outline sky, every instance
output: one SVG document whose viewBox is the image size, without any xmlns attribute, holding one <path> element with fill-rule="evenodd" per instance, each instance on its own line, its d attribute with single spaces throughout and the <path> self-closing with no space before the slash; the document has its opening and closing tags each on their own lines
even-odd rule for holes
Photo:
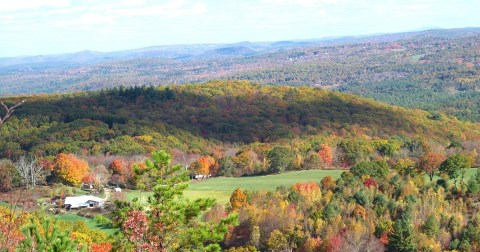
<svg viewBox="0 0 480 252">
<path fill-rule="evenodd" d="M 167 0 L 163 1 L 141 0 L 0 0 L 0 57 L 55 54 L 87 50 L 100 51 L 114 51 L 169 44 L 230 43 L 245 41 L 272 41 L 383 33 L 390 33 L 435 28 L 480 27 L 480 0 L 278 0 Z"/>
</svg>

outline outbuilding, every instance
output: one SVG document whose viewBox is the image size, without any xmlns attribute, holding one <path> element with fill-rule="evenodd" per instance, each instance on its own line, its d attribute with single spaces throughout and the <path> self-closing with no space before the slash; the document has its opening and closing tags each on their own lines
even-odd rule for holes
<svg viewBox="0 0 480 252">
<path fill-rule="evenodd" d="M 105 201 L 104 199 L 95 196 L 89 195 L 81 195 L 83 196 L 67 197 L 65 198 L 64 207 L 67 209 L 90 208 L 103 206 Z"/>
</svg>

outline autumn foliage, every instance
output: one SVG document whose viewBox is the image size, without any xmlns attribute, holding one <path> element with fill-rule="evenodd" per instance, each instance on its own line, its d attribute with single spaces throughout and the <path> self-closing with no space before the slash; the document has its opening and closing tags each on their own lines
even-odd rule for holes
<svg viewBox="0 0 480 252">
<path fill-rule="evenodd" d="M 108 242 L 103 242 L 105 243 L 95 243 L 91 245 L 91 251 L 94 252 L 108 252 L 112 251 L 112 244 Z"/>
<path fill-rule="evenodd" d="M 194 175 L 210 175 L 208 174 L 215 175 L 218 171 L 218 164 L 213 157 L 209 156 L 201 156 L 197 161 L 192 164 L 190 168 Z"/>
<path fill-rule="evenodd" d="M 16 213 L 11 209 L 4 207 L 0 207 L 0 248 L 5 250 L 9 252 L 14 251 L 19 242 L 25 238 L 21 231 L 21 226 L 25 225 L 28 218 L 26 218 L 26 214 L 22 213 Z"/>
<path fill-rule="evenodd" d="M 428 174 L 431 182 L 433 178 L 435 174 L 435 173 L 439 168 L 442 163 L 446 158 L 444 155 L 438 153 L 430 152 L 422 156 L 420 162 L 420 166 L 423 171 Z"/>
<path fill-rule="evenodd" d="M 91 173 L 89 173 L 83 178 L 82 182 L 86 184 L 97 184 L 99 181 L 96 176 L 95 173 L 89 172 Z"/>
<path fill-rule="evenodd" d="M 247 200 L 246 194 L 239 188 L 237 188 L 232 194 L 230 199 L 230 203 L 232 208 L 232 210 L 237 210 L 243 207 L 248 205 Z"/>
<path fill-rule="evenodd" d="M 148 250 L 149 249 L 149 245 L 144 239 L 148 230 L 148 222 L 146 214 L 141 211 L 134 210 L 127 213 L 127 217 L 125 222 L 123 225 L 123 231 L 127 236 L 128 240 L 138 246 Z"/>
<path fill-rule="evenodd" d="M 334 181 L 331 176 L 325 176 L 321 181 L 322 188 L 325 190 L 329 190 L 336 185 L 335 179 Z"/>
<path fill-rule="evenodd" d="M 313 182 L 304 182 L 302 183 L 297 183 L 293 185 L 292 189 L 309 201 L 313 201 L 319 199 L 321 196 L 320 188 L 317 183 Z"/>
<path fill-rule="evenodd" d="M 118 159 L 117 159 L 113 161 L 112 162 L 109 167 L 112 170 L 113 174 L 112 180 L 117 183 L 126 183 L 134 177 L 134 162 L 130 161 L 126 161 Z M 140 169 L 144 166 L 136 166 Z"/>
<path fill-rule="evenodd" d="M 55 172 L 58 177 L 65 182 L 74 186 L 78 186 L 87 175 L 89 171 L 89 167 L 88 163 L 82 160 L 78 159 L 75 155 L 71 154 L 66 154 L 60 153 L 62 154 L 58 154 L 55 160 Z"/>
<path fill-rule="evenodd" d="M 367 178 L 363 183 L 364 186 L 367 187 L 376 187 L 378 186 L 378 182 L 375 179 L 371 178 Z"/>
<path fill-rule="evenodd" d="M 325 144 L 322 144 L 318 153 L 318 154 L 321 158 L 323 161 L 325 166 L 327 167 L 331 167 L 333 164 L 333 153 L 332 149 L 329 145 Z"/>
</svg>

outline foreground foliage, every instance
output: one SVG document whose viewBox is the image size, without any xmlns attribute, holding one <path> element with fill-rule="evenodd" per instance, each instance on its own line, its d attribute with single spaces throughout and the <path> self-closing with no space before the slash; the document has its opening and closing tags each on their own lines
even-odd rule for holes
<svg viewBox="0 0 480 252">
<path fill-rule="evenodd" d="M 344 173 L 336 180 L 326 176 L 322 181 L 297 183 L 291 187 L 281 187 L 273 192 L 242 191 L 238 189 L 231 196 L 231 212 L 239 212 L 240 222 L 228 235 L 225 244 L 229 251 L 393 251 L 480 251 L 480 193 L 467 194 L 468 188 L 454 186 L 454 178 L 445 173 L 445 178 L 450 178 L 447 183 L 441 178 L 431 183 L 422 176 L 415 174 L 401 175 L 387 167 L 385 172 L 379 172 L 383 166 L 371 161 Z M 242 194 L 246 194 L 247 202 L 242 201 Z M 477 170 L 474 180 L 480 175 L 480 170 Z"/>
<path fill-rule="evenodd" d="M 149 197 L 147 205 L 144 209 L 135 203 L 117 202 L 119 209 L 114 214 L 114 224 L 122 230 L 120 237 L 114 245 L 114 249 L 138 251 L 221 251 L 218 243 L 222 242 L 229 226 L 236 223 L 237 217 L 233 214 L 215 223 L 203 222 L 198 219 L 202 213 L 214 205 L 214 199 L 197 199 L 193 201 L 182 199 L 183 192 L 187 189 L 189 177 L 186 172 L 181 172 L 182 167 L 178 165 L 170 165 L 171 160 L 169 155 L 163 151 L 152 152 L 152 160 L 146 160 L 146 168 L 136 171 L 138 175 L 147 177 L 155 182 L 153 189 L 153 195 Z"/>
</svg>

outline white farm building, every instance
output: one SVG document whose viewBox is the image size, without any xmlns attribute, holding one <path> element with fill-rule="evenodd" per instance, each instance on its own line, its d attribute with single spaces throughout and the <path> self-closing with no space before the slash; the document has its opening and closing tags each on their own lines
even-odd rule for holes
<svg viewBox="0 0 480 252">
<path fill-rule="evenodd" d="M 66 197 L 64 203 L 65 208 L 67 209 L 88 208 L 103 206 L 105 201 L 104 199 L 90 195 L 81 195 L 83 196 L 70 197 Z"/>
</svg>

